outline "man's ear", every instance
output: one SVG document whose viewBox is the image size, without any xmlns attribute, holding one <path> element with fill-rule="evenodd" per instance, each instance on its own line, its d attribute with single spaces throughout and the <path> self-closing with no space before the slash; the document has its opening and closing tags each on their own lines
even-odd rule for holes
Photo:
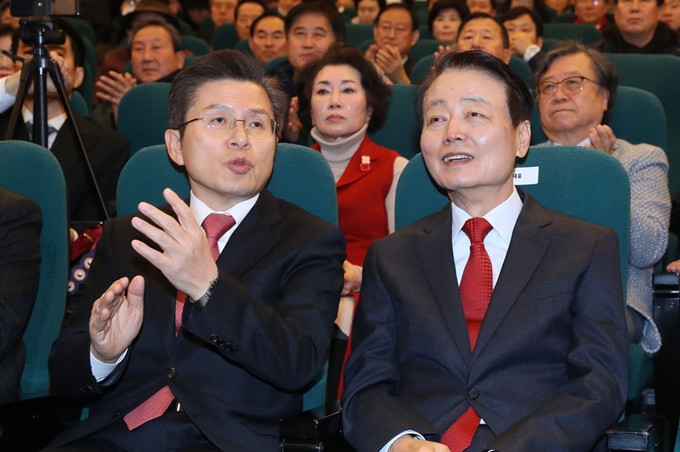
<svg viewBox="0 0 680 452">
<path fill-rule="evenodd" d="M 542 49 L 543 47 L 543 37 L 537 37 L 536 44 L 538 47 Z"/>
<path fill-rule="evenodd" d="M 414 46 L 420 37 L 420 31 L 418 30 L 416 30 L 412 32 L 412 35 L 411 46 Z"/>
<path fill-rule="evenodd" d="M 184 51 L 182 50 L 176 52 L 176 58 L 177 56 L 179 66 L 178 69 L 180 69 L 184 68 L 185 61 L 186 55 Z"/>
<path fill-rule="evenodd" d="M 173 162 L 179 166 L 184 166 L 184 161 L 182 153 L 181 139 L 179 130 L 173 129 L 168 129 L 165 133 L 165 142 L 169 157 Z"/>
<path fill-rule="evenodd" d="M 531 130 L 530 121 L 525 120 L 518 126 L 517 131 L 518 136 L 516 153 L 516 157 L 521 158 L 525 157 L 528 151 L 530 145 L 531 139 Z"/>
<path fill-rule="evenodd" d="M 73 86 L 74 89 L 77 89 L 83 83 L 84 79 L 84 68 L 82 67 L 76 67 L 75 72 L 75 78 Z"/>
<path fill-rule="evenodd" d="M 512 56 L 512 50 L 509 48 L 505 49 L 503 49 L 503 54 L 502 52 L 503 57 L 502 60 L 507 64 L 509 64 Z"/>
</svg>

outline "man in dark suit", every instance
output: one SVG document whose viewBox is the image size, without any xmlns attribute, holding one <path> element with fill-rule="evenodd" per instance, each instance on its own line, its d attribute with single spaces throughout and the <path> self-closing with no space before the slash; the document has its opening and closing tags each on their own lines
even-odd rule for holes
<svg viewBox="0 0 680 452">
<path fill-rule="evenodd" d="M 231 50 L 208 54 L 180 73 L 171 88 L 169 122 L 172 126 L 165 136 L 170 158 L 187 170 L 191 189 L 189 207 L 169 189 L 164 194 L 169 205 L 159 209 L 141 202 L 141 216 L 116 219 L 106 224 L 80 304 L 53 348 L 49 362 L 52 387 L 58 394 L 91 400 L 88 419 L 61 435 L 53 444 L 100 450 L 196 450 L 232 450 L 277 451 L 279 418 L 290 416 L 302 409 L 302 394 L 322 370 L 327 355 L 343 279 L 344 239 L 340 230 L 289 203 L 277 199 L 264 188 L 273 170 L 277 123 L 283 116 L 287 101 L 256 60 Z M 211 226 L 216 218 L 232 228 L 215 232 Z M 150 414 L 144 407 L 150 399 L 161 408 Z"/>
<path fill-rule="evenodd" d="M 104 214 L 83 155 L 80 149 L 73 127 L 66 118 L 66 113 L 50 79 L 48 86 L 47 112 L 48 126 L 53 129 L 48 136 L 48 146 L 61 165 L 67 183 L 70 217 L 70 221 L 91 221 L 104 219 Z M 115 196 L 118 177 L 129 156 L 129 143 L 123 136 L 89 118 L 74 113 L 73 119 L 79 131 L 96 179 L 110 214 L 115 214 Z M 73 90 L 83 82 L 85 49 L 82 39 L 71 25 L 62 20 L 55 20 L 55 27 L 65 31 L 66 37 L 64 44 L 53 44 L 47 45 L 52 57 L 58 62 L 63 75 L 67 95 L 70 99 Z M 13 139 L 31 141 L 32 126 L 26 126 L 33 121 L 33 93 L 27 96 L 13 134 Z M 19 72 L 0 81 L 0 110 L 6 109 L 14 103 L 19 85 Z M 20 41 L 19 34 L 14 34 L 12 48 L 14 53 L 25 58 L 31 58 L 30 51 L 33 46 Z M 9 124 L 11 111 L 7 110 L 0 114 L 0 130 L 3 140 Z"/>
<path fill-rule="evenodd" d="M 40 234 L 42 227 L 42 214 L 37 204 L 31 200 L 0 187 L 0 403 L 7 402 L 16 399 L 20 392 L 20 380 L 25 362 L 26 352 L 22 337 L 29 320 L 37 294 L 40 262 Z"/>
<path fill-rule="evenodd" d="M 354 321 L 352 354 L 345 369 L 345 391 L 343 397 L 343 427 L 347 438 L 359 451 L 558 451 L 603 450 L 602 437 L 622 412 L 627 391 L 627 335 L 615 232 L 542 208 L 529 194 L 513 186 L 514 159 L 526 156 L 530 140 L 531 95 L 519 77 L 498 59 L 480 50 L 446 54 L 421 90 L 416 104 L 423 122 L 421 146 L 429 174 L 447 192 L 452 203 L 443 210 L 372 244 L 365 262 L 361 298 Z"/>
</svg>

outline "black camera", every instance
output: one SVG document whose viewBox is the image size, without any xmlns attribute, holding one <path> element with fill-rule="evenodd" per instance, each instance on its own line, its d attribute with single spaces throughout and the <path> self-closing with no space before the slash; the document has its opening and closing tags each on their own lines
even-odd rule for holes
<svg viewBox="0 0 680 452">
<path fill-rule="evenodd" d="M 44 16 L 76 16 L 80 14 L 80 0 L 10 0 L 10 12 L 13 17 Z"/>
</svg>

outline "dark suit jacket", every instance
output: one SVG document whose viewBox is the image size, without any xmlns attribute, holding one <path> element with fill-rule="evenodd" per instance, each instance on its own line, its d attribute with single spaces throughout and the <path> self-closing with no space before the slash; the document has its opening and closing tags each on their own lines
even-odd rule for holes
<svg viewBox="0 0 680 452">
<path fill-rule="evenodd" d="M 496 437 L 488 446 L 503 452 L 530 451 L 589 451 L 621 414 L 627 392 L 627 339 L 616 233 L 543 208 L 520 189 L 524 205 L 513 232 L 507 255 L 480 331 L 475 350 L 471 354 L 452 253 L 452 223 L 451 206 L 372 244 L 364 264 L 361 298 L 355 316 L 352 353 L 345 370 L 345 390 L 342 402 L 345 437 L 360 451 L 377 451 L 400 432 L 413 428 L 435 442 L 471 404 Z"/>
<path fill-rule="evenodd" d="M 98 123 L 92 119 L 74 113 L 74 118 L 101 191 L 111 215 L 115 214 L 115 199 L 118 177 L 129 156 L 129 143 L 127 139 L 115 131 Z M 70 221 L 97 221 L 105 219 L 81 150 L 74 131 L 67 121 L 59 131 L 51 149 L 61 166 L 65 177 L 68 194 Z M 19 115 L 14 136 L 16 140 L 30 141 L 27 128 L 21 115 Z M 0 115 L 0 133 L 4 134 L 9 125 L 11 109 Z"/>
<path fill-rule="evenodd" d="M 12 400 L 19 394 L 19 385 L 25 362 L 26 352 L 22 337 L 29 320 L 37 294 L 40 262 L 40 234 L 42 227 L 42 216 L 40 208 L 35 202 L 10 191 L 0 188 L 0 402 Z"/>
<path fill-rule="evenodd" d="M 219 279 L 206 307 L 201 311 L 190 303 L 186 303 L 180 337 L 174 338 L 174 311 L 176 290 L 159 271 L 134 251 L 130 245 L 132 238 L 143 238 L 130 224 L 130 217 L 112 220 L 105 225 L 81 303 L 53 348 L 50 359 L 50 375 L 54 391 L 69 397 L 93 396 L 89 418 L 57 439 L 56 445 L 92 434 L 119 419 L 167 384 L 192 420 L 208 439 L 223 450 L 229 450 L 229 443 L 254 451 L 278 450 L 278 420 L 302 410 L 302 393 L 320 372 L 326 359 L 343 279 L 344 239 L 340 230 L 289 203 L 277 199 L 264 190 L 253 208 L 236 230 L 218 260 Z M 144 274 L 146 282 L 144 318 L 140 333 L 129 349 L 124 371 L 116 382 L 103 386 L 94 381 L 90 368 L 88 321 L 92 304 L 114 280 L 123 276 L 131 277 Z M 174 375 L 167 377 L 169 368 L 174 369 Z M 127 438 L 121 437 L 123 449 Z"/>
</svg>

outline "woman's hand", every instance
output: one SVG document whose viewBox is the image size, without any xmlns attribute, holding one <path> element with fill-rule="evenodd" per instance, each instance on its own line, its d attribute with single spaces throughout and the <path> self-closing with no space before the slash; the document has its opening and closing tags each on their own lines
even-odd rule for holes
<svg viewBox="0 0 680 452">
<path fill-rule="evenodd" d="M 356 292 L 360 290 L 362 279 L 362 267 L 353 264 L 346 260 L 343 262 L 344 278 L 344 283 L 341 295 L 343 296 L 348 295 L 353 292 Z"/>
</svg>

